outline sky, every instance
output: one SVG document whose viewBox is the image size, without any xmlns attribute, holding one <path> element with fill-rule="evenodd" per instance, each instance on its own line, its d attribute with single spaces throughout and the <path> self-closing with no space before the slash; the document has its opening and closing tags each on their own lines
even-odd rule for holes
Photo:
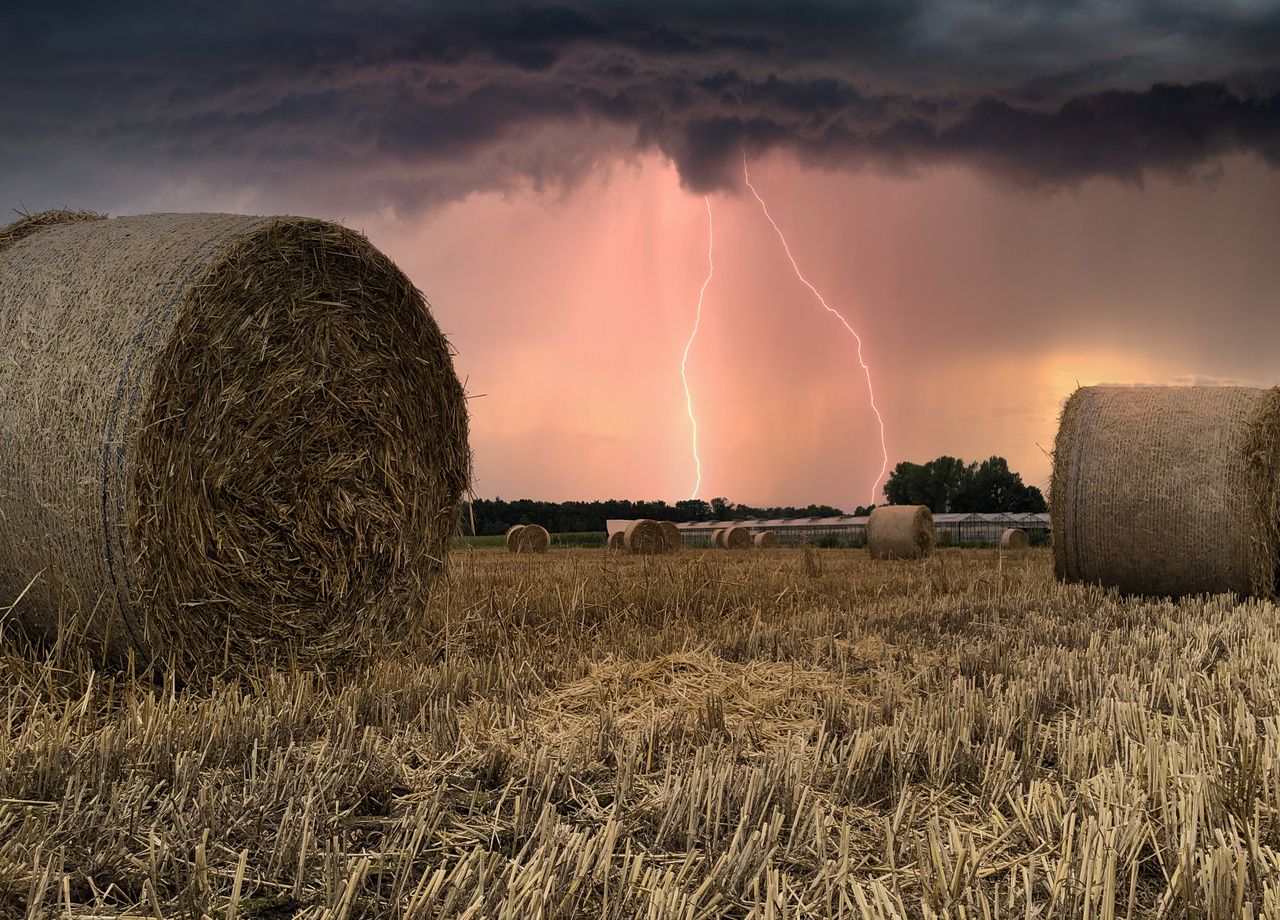
<svg viewBox="0 0 1280 920">
<path fill-rule="evenodd" d="M 476 495 L 554 499 L 689 498 L 696 480 L 681 363 L 708 268 L 708 202 L 714 227 L 713 268 L 687 370 L 702 469 L 700 497 L 726 496 L 755 505 L 827 503 L 850 509 L 871 500 L 881 465 L 880 435 L 853 339 L 800 282 L 743 178 L 743 158 L 804 275 L 861 336 L 891 463 L 950 454 L 973 460 L 1000 453 L 1032 484 L 1046 485 L 1058 408 L 1077 383 L 1276 383 L 1280 302 L 1280 2 L 866 2 L 426 3 L 349 2 L 29 5 L 0 14 L 0 210 L 85 207 L 113 214 L 210 210 L 323 216 L 367 233 L 422 289 L 455 349 L 470 400 Z"/>
</svg>

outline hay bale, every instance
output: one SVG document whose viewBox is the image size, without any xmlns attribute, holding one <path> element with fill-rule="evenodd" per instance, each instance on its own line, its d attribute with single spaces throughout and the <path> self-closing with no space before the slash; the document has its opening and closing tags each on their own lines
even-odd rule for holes
<svg viewBox="0 0 1280 920">
<path fill-rule="evenodd" d="M 752 537 L 750 532 L 746 527 L 735 525 L 725 529 L 722 539 L 723 546 L 727 549 L 746 549 L 752 547 Z"/>
<path fill-rule="evenodd" d="M 724 548 L 723 539 L 725 530 L 722 527 L 713 531 L 710 537 L 710 545 L 714 548 Z"/>
<path fill-rule="evenodd" d="M 778 538 L 773 532 L 767 531 L 763 531 L 754 535 L 753 540 L 755 547 L 762 549 L 776 548 L 779 544 Z"/>
<path fill-rule="evenodd" d="M 626 549 L 625 542 L 625 532 L 620 530 L 613 533 L 608 536 L 607 545 L 608 549 L 612 551 L 616 551 L 620 552 Z"/>
<path fill-rule="evenodd" d="M 1060 580 L 1101 584 L 1132 594 L 1162 596 L 1226 592 L 1275 597 L 1280 544 L 1280 388 L 1210 387 L 1089 387 L 1078 389 L 1064 407 L 1055 447 L 1051 493 L 1055 573 Z"/>
<path fill-rule="evenodd" d="M 506 549 L 511 553 L 519 553 L 519 537 L 526 525 L 520 524 L 511 526 L 507 531 L 504 538 Z"/>
<path fill-rule="evenodd" d="M 640 519 L 630 523 L 624 532 L 624 544 L 628 552 L 635 554 L 658 554 L 666 551 L 666 538 L 659 523 L 655 521 L 646 519 Z"/>
<path fill-rule="evenodd" d="M 912 559 L 924 557 L 932 553 L 934 546 L 934 528 L 932 515 L 928 507 L 923 505 L 884 505 L 872 510 L 867 526 L 867 544 L 872 559 Z"/>
<path fill-rule="evenodd" d="M 676 552 L 680 550 L 683 542 L 680 530 L 674 523 L 667 521 L 660 522 L 666 542 L 666 550 L 669 552 Z"/>
<path fill-rule="evenodd" d="M 509 552 L 520 554 L 540 554 L 548 552 L 551 542 L 550 533 L 544 528 L 536 523 L 527 525 L 515 525 L 508 530 L 506 537 L 507 548 Z"/>
<path fill-rule="evenodd" d="M 0 232 L 0 349 L 0 605 L 32 586 L 12 614 L 33 637 L 53 638 L 63 617 L 75 617 L 76 635 L 113 660 L 170 661 L 180 674 L 194 676 L 263 660 L 334 664 L 369 644 L 370 637 L 403 635 L 422 609 L 429 585 L 443 566 L 469 473 L 466 402 L 444 338 L 412 283 L 361 235 L 324 221 L 215 214 L 165 214 L 107 219 L 74 211 L 29 216 Z"/>
<path fill-rule="evenodd" d="M 1000 540 L 1000 546 L 1002 550 L 1013 551 L 1026 550 L 1029 546 L 1029 537 L 1026 531 L 1019 528 L 1007 528 L 1002 533 Z"/>
</svg>

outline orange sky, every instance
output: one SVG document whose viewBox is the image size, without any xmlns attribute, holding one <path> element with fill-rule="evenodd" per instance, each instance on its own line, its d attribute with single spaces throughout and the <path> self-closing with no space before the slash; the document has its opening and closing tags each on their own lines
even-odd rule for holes
<svg viewBox="0 0 1280 920">
<path fill-rule="evenodd" d="M 1216 182 L 1128 186 L 1097 180 L 1055 196 L 1006 189 L 957 168 L 913 177 L 809 171 L 782 157 L 753 164 L 752 178 L 789 240 L 803 272 L 862 335 L 887 430 L 890 464 L 948 453 L 971 460 L 1002 453 L 1029 483 L 1045 486 L 1058 406 L 1077 382 L 1169 382 L 1193 379 L 1272 383 L 1280 376 L 1272 351 L 1280 326 L 1277 310 L 1280 177 L 1252 159 L 1232 159 Z M 477 495 L 510 498 L 686 498 L 695 479 L 679 364 L 706 269 L 706 213 L 701 199 L 681 188 L 673 168 L 657 156 L 615 166 L 567 190 L 476 196 L 409 219 L 390 213 L 347 217 L 393 257 L 423 289 L 459 353 L 456 364 L 470 391 Z M 867 501 L 880 461 L 875 425 L 851 338 L 796 279 L 769 225 L 750 196 L 715 195 L 716 274 L 707 291 L 702 328 L 690 356 L 689 379 L 700 427 L 704 498 L 722 495 L 753 504 L 831 503 L 846 509 Z"/>
</svg>

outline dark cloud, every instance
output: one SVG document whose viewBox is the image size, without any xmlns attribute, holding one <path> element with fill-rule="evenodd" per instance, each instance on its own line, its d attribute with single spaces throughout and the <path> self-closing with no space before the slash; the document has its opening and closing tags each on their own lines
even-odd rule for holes
<svg viewBox="0 0 1280 920">
<path fill-rule="evenodd" d="M 844 3 L 701 2 L 506 4 L 484 0 L 463 4 L 332 1 L 315 3 L 61 4 L 0 12 L 0 51 L 7 93 L 0 97 L 0 201 L 40 205 L 67 200 L 106 206 L 176 184 L 218 195 L 237 191 L 340 208 L 372 203 L 414 207 L 524 180 L 562 182 L 604 158 L 644 149 L 662 150 L 696 191 L 736 186 L 742 148 L 757 153 L 780 147 L 827 167 L 910 171 L 946 163 L 966 165 L 1009 182 L 1054 188 L 1099 176 L 1137 182 L 1149 173 L 1205 175 L 1223 155 L 1252 153 L 1280 166 L 1280 7 L 1236 4 L 891 0 Z"/>
</svg>

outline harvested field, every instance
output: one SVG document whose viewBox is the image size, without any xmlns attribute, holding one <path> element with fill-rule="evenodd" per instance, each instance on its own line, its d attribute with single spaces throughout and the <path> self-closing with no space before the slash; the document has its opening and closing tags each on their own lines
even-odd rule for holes
<svg viewBox="0 0 1280 920">
<path fill-rule="evenodd" d="M 211 691 L 149 685 L 90 669 L 71 645 L 40 661 L 14 645 L 0 645 L 5 730 L 0 739 L 0 915 L 66 917 L 780 918 L 823 917 L 1277 917 L 1280 907 L 1280 618 L 1270 601 L 1121 599 L 1096 587 L 1055 583 L 1049 551 L 944 550 L 923 561 L 872 562 L 864 552 L 821 550 L 635 556 L 571 549 L 536 558 L 493 550 L 457 552 L 432 607 L 433 635 L 350 673 L 257 674 Z"/>
</svg>

